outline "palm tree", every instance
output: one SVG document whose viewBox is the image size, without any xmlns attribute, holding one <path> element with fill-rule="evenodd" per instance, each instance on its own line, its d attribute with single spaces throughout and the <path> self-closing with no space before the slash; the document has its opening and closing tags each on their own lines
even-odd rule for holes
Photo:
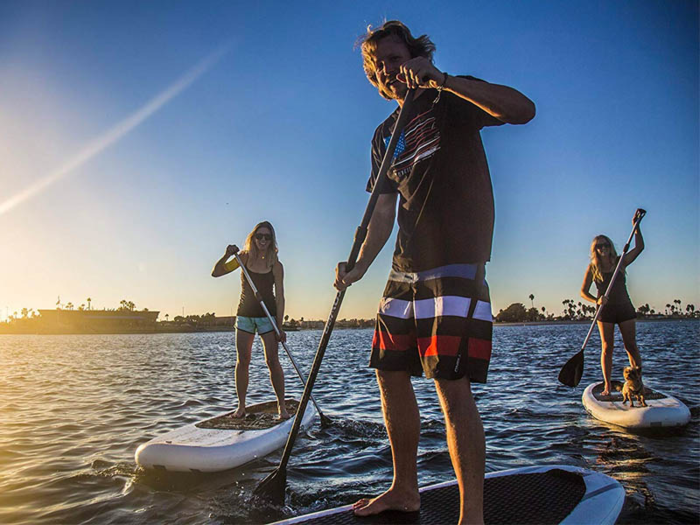
<svg viewBox="0 0 700 525">
<path fill-rule="evenodd" d="M 531 301 L 531 305 L 534 309 L 534 298 L 535 298 L 534 294 L 530 294 L 529 297 L 529 298 Z"/>
<path fill-rule="evenodd" d="M 567 317 L 568 313 L 567 312 L 569 304 L 571 301 L 568 299 L 566 299 L 562 301 L 562 305 L 563 304 L 565 308 L 564 313 L 564 317 Z"/>
<path fill-rule="evenodd" d="M 121 311 L 122 310 L 134 311 L 135 307 L 135 304 L 131 301 L 123 300 L 120 303 L 121 307 Z"/>
<path fill-rule="evenodd" d="M 87 309 L 90 310 L 91 308 L 91 299 L 89 296 L 86 300 L 88 304 Z"/>
</svg>

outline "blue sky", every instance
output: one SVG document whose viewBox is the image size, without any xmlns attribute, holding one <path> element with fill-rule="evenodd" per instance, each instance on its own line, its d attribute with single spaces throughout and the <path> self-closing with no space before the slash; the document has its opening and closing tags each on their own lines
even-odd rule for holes
<svg viewBox="0 0 700 525">
<path fill-rule="evenodd" d="M 643 225 L 647 249 L 627 273 L 632 302 L 661 309 L 676 298 L 700 307 L 699 204 L 698 2 L 691 1 L 579 1 L 339 2 L 239 2 L 3 1 L 0 8 L 0 319 L 22 308 L 52 308 L 58 297 L 77 306 L 91 296 L 93 308 L 116 307 L 122 299 L 172 315 L 210 312 L 230 316 L 238 302 L 239 275 L 211 279 L 209 271 L 228 243 L 242 244 L 251 227 L 264 218 L 275 225 L 286 273 L 287 311 L 293 317 L 325 319 L 333 300 L 333 268 L 348 254 L 368 197 L 364 188 L 369 169 L 369 144 L 374 129 L 394 108 L 365 79 L 354 43 L 368 25 L 401 18 L 416 34 L 428 33 L 436 44 L 435 66 L 452 74 L 469 74 L 519 89 L 537 103 L 538 116 L 527 126 L 507 126 L 483 131 L 496 197 L 496 226 L 492 261 L 488 268 L 494 312 L 535 295 L 535 304 L 559 315 L 562 299 L 577 298 L 593 235 L 605 232 L 621 248 L 629 234 L 636 207 L 648 209 Z M 365 277 L 348 291 L 340 317 L 373 317 L 390 266 L 393 238 Z"/>
</svg>

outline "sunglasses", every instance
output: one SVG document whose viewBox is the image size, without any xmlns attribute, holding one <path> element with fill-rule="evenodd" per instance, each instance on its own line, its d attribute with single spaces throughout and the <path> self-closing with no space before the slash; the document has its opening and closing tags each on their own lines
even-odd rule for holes
<svg viewBox="0 0 700 525">
<path fill-rule="evenodd" d="M 269 241 L 272 240 L 272 235 L 270 234 L 258 233 L 253 237 L 258 240 L 265 240 Z"/>
<path fill-rule="evenodd" d="M 596 249 L 609 248 L 610 246 L 610 244 L 608 243 L 598 243 L 600 244 L 596 244 L 595 247 Z"/>
</svg>

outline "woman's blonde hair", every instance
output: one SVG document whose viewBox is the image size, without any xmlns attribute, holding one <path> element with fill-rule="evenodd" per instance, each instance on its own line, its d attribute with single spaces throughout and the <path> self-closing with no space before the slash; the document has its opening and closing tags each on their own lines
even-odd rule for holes
<svg viewBox="0 0 700 525">
<path fill-rule="evenodd" d="M 590 247 L 590 255 L 592 278 L 597 282 L 603 282 L 604 278 L 602 274 L 600 257 L 596 249 L 596 245 L 604 242 L 608 243 L 610 247 L 609 252 L 610 256 L 613 261 L 617 261 L 618 257 L 616 250 L 613 243 L 610 238 L 604 235 L 598 235 L 593 240 Z"/>
<path fill-rule="evenodd" d="M 267 249 L 267 253 L 262 255 L 266 262 L 267 268 L 271 268 L 278 262 L 278 250 L 275 231 L 271 223 L 267 221 L 264 221 L 257 224 L 247 237 L 245 241 L 244 249 L 251 257 L 255 258 L 259 255 L 257 246 L 253 239 L 260 228 L 264 227 L 270 230 L 272 237 Z"/>
</svg>

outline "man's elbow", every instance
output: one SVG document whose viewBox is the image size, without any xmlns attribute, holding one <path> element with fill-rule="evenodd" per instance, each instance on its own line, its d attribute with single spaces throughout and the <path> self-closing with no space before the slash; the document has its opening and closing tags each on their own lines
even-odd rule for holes
<svg viewBox="0 0 700 525">
<path fill-rule="evenodd" d="M 519 125 L 525 124 L 531 121 L 535 117 L 536 113 L 536 108 L 535 103 L 528 99 L 522 104 L 521 104 L 517 111 L 514 111 L 505 121 L 510 124 Z"/>
</svg>

